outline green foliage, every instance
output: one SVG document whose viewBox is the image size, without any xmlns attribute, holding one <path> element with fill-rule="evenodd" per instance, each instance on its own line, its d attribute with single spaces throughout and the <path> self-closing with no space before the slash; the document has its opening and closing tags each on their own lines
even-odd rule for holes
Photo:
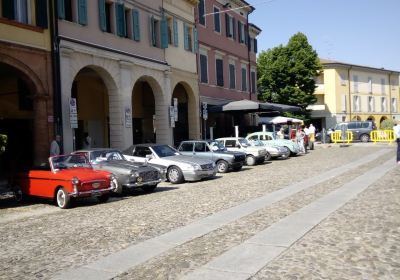
<svg viewBox="0 0 400 280">
<path fill-rule="evenodd" d="M 395 122 L 391 119 L 385 119 L 387 120 L 383 120 L 380 124 L 380 129 L 383 130 L 389 129 L 393 129 L 393 127 L 395 124 Z"/>
<path fill-rule="evenodd" d="M 265 101 L 300 106 L 303 110 L 301 114 L 306 117 L 307 113 L 305 109 L 308 105 L 315 103 L 317 99 L 314 95 L 315 85 L 315 78 L 322 69 L 317 53 L 308 42 L 307 37 L 301 33 L 297 33 L 291 37 L 286 46 L 279 46 L 260 53 L 257 62 L 259 99 Z"/>
<path fill-rule="evenodd" d="M 0 134 L 0 155 L 5 152 L 5 150 L 7 143 L 7 136 L 5 135 Z"/>
</svg>

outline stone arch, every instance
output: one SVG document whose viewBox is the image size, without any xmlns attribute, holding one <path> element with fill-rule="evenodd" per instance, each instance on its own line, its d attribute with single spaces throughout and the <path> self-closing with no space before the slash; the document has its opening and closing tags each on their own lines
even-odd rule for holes
<svg viewBox="0 0 400 280">
<path fill-rule="evenodd" d="M 131 87 L 133 91 L 133 89 L 137 82 L 147 82 L 150 86 L 153 92 L 154 97 L 156 105 L 157 104 L 162 104 L 165 102 L 161 85 L 159 83 L 154 77 L 147 75 L 143 75 L 139 77 L 134 81 L 133 82 Z"/>
<path fill-rule="evenodd" d="M 385 120 L 387 120 L 387 117 L 385 116 L 383 116 L 380 118 L 379 125 L 381 125 L 381 123 Z"/>
<path fill-rule="evenodd" d="M 355 116 L 353 116 L 352 121 L 361 121 L 361 117 L 357 115 Z"/>
<path fill-rule="evenodd" d="M 375 117 L 371 115 L 369 116 L 368 116 L 367 120 L 375 122 Z"/>
</svg>

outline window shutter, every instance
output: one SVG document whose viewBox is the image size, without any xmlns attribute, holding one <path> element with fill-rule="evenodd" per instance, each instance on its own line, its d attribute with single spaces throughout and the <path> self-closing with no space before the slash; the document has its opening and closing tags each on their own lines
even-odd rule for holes
<svg viewBox="0 0 400 280">
<path fill-rule="evenodd" d="M 188 34 L 189 36 L 188 31 L 188 27 L 184 22 L 184 48 L 185 50 L 189 50 L 189 41 Z"/>
<path fill-rule="evenodd" d="M 207 63 L 207 56 L 203 55 L 200 55 L 200 71 L 201 75 L 200 79 L 202 83 L 208 83 L 208 79 L 207 74 L 208 74 Z"/>
<path fill-rule="evenodd" d="M 238 23 L 238 39 L 239 43 L 242 43 L 242 35 L 243 37 L 242 32 L 242 24 L 239 20 Z"/>
<path fill-rule="evenodd" d="M 193 28 L 193 39 L 194 37 L 193 41 L 194 43 L 193 52 L 197 53 L 198 49 L 198 33 L 196 28 Z"/>
<path fill-rule="evenodd" d="M 100 30 L 106 32 L 107 30 L 107 22 L 106 13 L 105 4 L 105 0 L 98 0 L 99 12 L 99 20 Z"/>
<path fill-rule="evenodd" d="M 65 19 L 65 5 L 64 0 L 57 0 L 58 18 L 63 19 Z M 3 1 L 3 3 L 6 2 L 8 1 Z M 11 2 L 10 0 L 9 2 Z"/>
<path fill-rule="evenodd" d="M 78 3 L 78 23 L 82 25 L 87 25 L 87 1 L 85 0 L 79 0 Z"/>
<path fill-rule="evenodd" d="M 218 32 L 222 31 L 220 29 L 220 16 L 219 11 L 220 13 L 219 9 L 218 9 L 214 7 L 214 31 Z"/>
<path fill-rule="evenodd" d="M 256 77 L 255 72 L 251 72 L 251 93 L 255 93 L 256 91 Z"/>
<path fill-rule="evenodd" d="M 179 46 L 178 31 L 178 24 L 176 18 L 173 18 L 173 36 L 174 46 L 177 47 Z"/>
<path fill-rule="evenodd" d="M 125 37 L 126 33 L 125 26 L 125 19 L 124 6 L 125 5 L 116 3 L 115 6 L 116 21 L 117 31 L 117 35 L 121 37 Z"/>
<path fill-rule="evenodd" d="M 225 21 L 226 33 L 226 37 L 230 37 L 230 27 L 229 29 L 230 23 L 230 16 L 227 14 L 225 14 Z"/>
<path fill-rule="evenodd" d="M 244 68 L 242 68 L 242 91 L 246 91 L 247 89 L 247 80 L 246 69 Z"/>
<path fill-rule="evenodd" d="M 235 18 L 232 17 L 232 32 L 233 32 L 232 36 L 235 41 L 236 39 L 236 22 Z"/>
<path fill-rule="evenodd" d="M 204 0 L 200 0 L 198 4 L 199 18 L 199 23 L 203 25 L 205 25 L 205 16 L 204 18 L 205 11 Z"/>
<path fill-rule="evenodd" d="M 168 28 L 167 21 L 165 17 L 164 16 L 161 20 L 160 25 L 161 43 L 161 48 L 163 49 L 168 48 Z"/>
<path fill-rule="evenodd" d="M 36 3 L 36 26 L 43 28 L 48 28 L 48 17 L 47 4 L 47 0 L 37 0 Z"/>
<path fill-rule="evenodd" d="M 154 27 L 155 25 L 155 21 L 154 16 L 151 16 L 150 19 L 150 26 L 151 38 L 151 42 L 152 46 L 156 47 L 156 36 Z"/>
<path fill-rule="evenodd" d="M 132 22 L 133 26 L 132 30 L 133 30 L 132 38 L 136 41 L 140 41 L 140 22 L 139 11 L 135 9 L 136 10 L 132 10 Z"/>
<path fill-rule="evenodd" d="M 257 40 L 255 37 L 253 43 L 254 41 L 254 53 L 257 53 L 258 51 Z"/>
<path fill-rule="evenodd" d="M 216 59 L 217 81 L 217 85 L 220 86 L 224 86 L 223 71 L 223 60 L 221 59 Z"/>
</svg>

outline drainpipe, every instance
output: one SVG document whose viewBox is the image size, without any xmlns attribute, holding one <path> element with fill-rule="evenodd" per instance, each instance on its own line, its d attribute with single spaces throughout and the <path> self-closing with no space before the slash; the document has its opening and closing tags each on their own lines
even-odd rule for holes
<svg viewBox="0 0 400 280">
<path fill-rule="evenodd" d="M 348 87 L 349 103 L 349 121 L 351 121 L 352 113 L 352 109 L 351 104 L 352 106 L 351 95 L 351 86 L 350 82 L 351 80 L 350 75 L 350 71 L 352 67 L 351 65 L 348 69 Z"/>
<path fill-rule="evenodd" d="M 52 47 L 51 49 L 52 63 L 53 94 L 53 112 L 55 125 L 54 130 L 55 135 L 60 135 L 63 140 L 62 118 L 61 101 L 60 64 L 59 48 L 58 25 L 57 15 L 58 7 L 58 1 L 49 1 L 50 21 L 50 31 Z"/>
<path fill-rule="evenodd" d="M 250 57 L 251 45 L 249 31 L 249 13 L 251 13 L 251 11 L 246 14 L 246 23 L 247 45 L 248 43 L 247 49 L 249 69 L 248 70 L 248 84 L 249 96 L 249 100 L 251 100 L 251 64 Z"/>
</svg>

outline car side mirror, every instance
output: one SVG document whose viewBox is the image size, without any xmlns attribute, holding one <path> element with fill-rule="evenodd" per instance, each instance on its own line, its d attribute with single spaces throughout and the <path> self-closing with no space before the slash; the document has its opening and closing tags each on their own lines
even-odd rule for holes
<svg viewBox="0 0 400 280">
<path fill-rule="evenodd" d="M 242 147 L 238 144 L 237 143 L 235 147 L 237 148 L 241 148 Z"/>
<path fill-rule="evenodd" d="M 147 154 L 146 157 L 147 161 L 148 160 L 154 159 L 153 158 L 152 154 Z"/>
</svg>

